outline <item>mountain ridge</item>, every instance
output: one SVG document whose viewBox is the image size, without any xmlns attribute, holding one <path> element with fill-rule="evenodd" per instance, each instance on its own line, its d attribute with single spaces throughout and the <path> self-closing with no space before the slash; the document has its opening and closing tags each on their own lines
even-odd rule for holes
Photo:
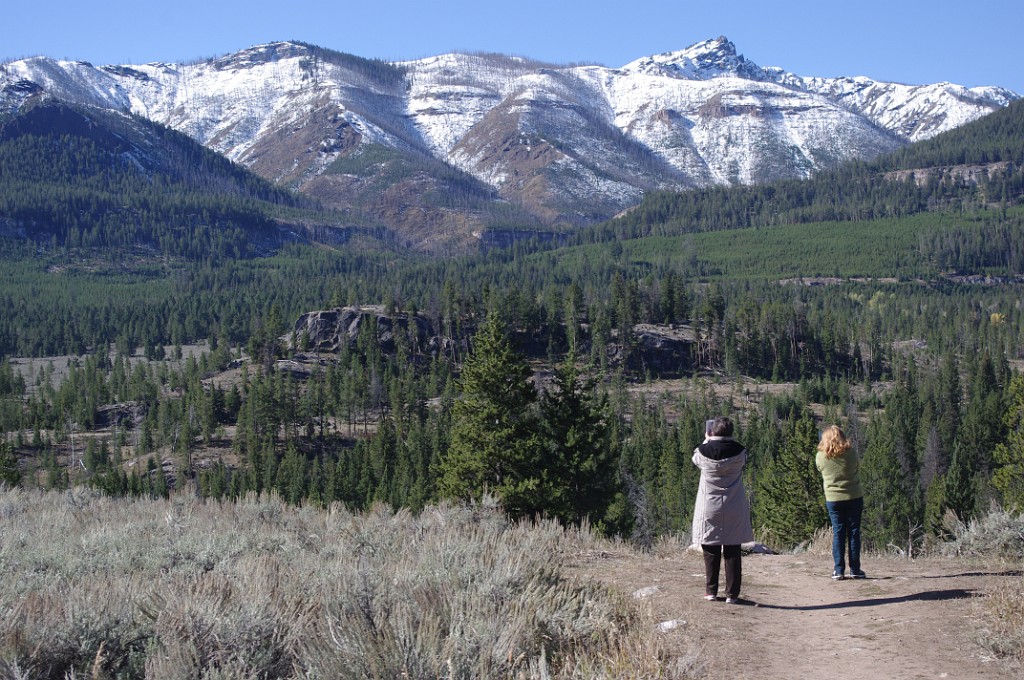
<svg viewBox="0 0 1024 680">
<path fill-rule="evenodd" d="M 594 65 L 559 66 L 505 55 L 452 53 L 406 62 L 375 61 L 295 41 L 264 44 L 193 64 L 94 65 L 39 57 L 0 64 L 0 115 L 14 115 L 29 101 L 46 96 L 142 116 L 181 132 L 276 183 L 312 195 L 327 206 L 345 211 L 352 222 L 395 229 L 415 248 L 433 250 L 472 243 L 475 235 L 499 225 L 528 229 L 571 229 L 607 218 L 635 204 L 651 189 L 672 190 L 804 178 L 849 159 L 867 159 L 976 119 L 1020 97 L 1004 88 L 969 88 L 947 84 L 908 86 L 860 78 L 832 79 L 800 77 L 776 67 L 764 68 L 738 54 L 732 42 L 721 36 L 680 51 L 641 58 L 618 69 Z"/>
</svg>

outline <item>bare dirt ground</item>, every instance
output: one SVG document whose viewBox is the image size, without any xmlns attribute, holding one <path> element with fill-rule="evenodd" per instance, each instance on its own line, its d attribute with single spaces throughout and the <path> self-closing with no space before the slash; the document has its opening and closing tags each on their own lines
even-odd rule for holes
<svg viewBox="0 0 1024 680">
<path fill-rule="evenodd" d="M 710 680 L 810 679 L 851 680 L 941 678 L 983 678 L 997 680 L 1024 677 L 1021 665 L 995 659 L 978 643 L 976 620 L 980 615 L 980 596 L 1003 580 L 1020 578 L 1020 566 L 986 566 L 952 558 L 899 559 L 882 557 L 863 561 L 868 580 L 831 581 L 831 558 L 827 555 L 752 555 L 743 557 L 744 578 L 741 605 L 704 601 L 703 561 L 699 552 L 678 550 L 671 554 L 642 556 L 633 553 L 592 555 L 580 558 L 572 567 L 578 575 L 603 581 L 614 588 L 630 594 L 649 593 L 642 598 L 658 622 L 666 622 L 665 640 L 672 652 L 683 658 L 697 654 L 698 674 Z"/>
</svg>

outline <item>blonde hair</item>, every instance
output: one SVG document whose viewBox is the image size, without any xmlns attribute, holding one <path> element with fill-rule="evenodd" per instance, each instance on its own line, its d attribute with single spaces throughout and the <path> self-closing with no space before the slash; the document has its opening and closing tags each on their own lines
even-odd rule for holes
<svg viewBox="0 0 1024 680">
<path fill-rule="evenodd" d="M 827 459 L 834 459 L 840 457 L 851 448 L 851 444 L 841 429 L 835 425 L 831 425 L 823 430 L 819 444 L 816 449 L 824 454 Z"/>
</svg>

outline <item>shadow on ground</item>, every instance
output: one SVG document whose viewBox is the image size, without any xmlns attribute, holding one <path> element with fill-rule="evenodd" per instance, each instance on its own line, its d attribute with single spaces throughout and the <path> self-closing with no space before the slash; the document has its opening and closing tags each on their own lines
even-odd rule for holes
<svg viewBox="0 0 1024 680">
<path fill-rule="evenodd" d="M 983 572 L 969 572 L 954 574 L 930 575 L 923 575 L 919 578 L 929 579 L 973 577 L 1019 577 L 1024 575 L 1024 571 L 1018 570 L 1007 570 L 1005 571 Z"/>
<path fill-rule="evenodd" d="M 827 610 L 860 607 L 870 607 L 904 603 L 915 601 L 934 601 L 955 600 L 969 598 L 976 595 L 976 591 L 963 589 L 950 589 L 947 590 L 926 591 L 914 594 L 896 597 L 865 599 L 817 605 L 795 606 L 763 604 L 748 600 L 741 600 L 740 604 L 755 606 L 766 609 L 805 611 Z"/>
</svg>

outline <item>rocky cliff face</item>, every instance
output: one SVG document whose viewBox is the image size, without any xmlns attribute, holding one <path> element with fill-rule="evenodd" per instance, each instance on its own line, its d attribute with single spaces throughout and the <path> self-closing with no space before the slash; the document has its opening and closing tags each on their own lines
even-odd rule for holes
<svg viewBox="0 0 1024 680">
<path fill-rule="evenodd" d="M 493 226 L 567 228 L 604 219 L 633 204 L 650 188 L 674 189 L 798 178 L 848 159 L 870 157 L 977 119 L 1019 97 L 1003 88 L 966 88 L 949 84 L 912 86 L 878 82 L 865 78 L 819 79 L 759 66 L 739 55 L 731 42 L 719 37 L 677 52 L 642 58 L 621 68 L 550 65 L 507 56 L 450 54 L 400 64 L 369 60 L 298 43 L 273 43 L 200 63 L 103 66 L 38 58 L 0 64 L 0 116 L 15 113 L 34 98 L 49 97 L 140 115 L 176 129 L 270 179 L 316 196 L 328 206 L 342 209 L 350 225 L 391 229 L 413 247 L 439 250 L 470 241 Z"/>
<path fill-rule="evenodd" d="M 305 362 L 313 359 L 313 355 L 334 355 L 346 347 L 353 349 L 372 341 L 384 354 L 395 354 L 400 344 L 413 362 L 434 356 L 443 356 L 452 360 L 465 356 L 469 349 L 469 338 L 473 332 L 472 327 L 467 327 L 467 336 L 460 338 L 446 337 L 423 316 L 400 312 L 387 312 L 383 306 L 354 306 L 307 312 L 297 319 L 289 336 L 285 338 L 288 344 L 300 350 L 299 358 Z M 634 326 L 631 354 L 625 356 L 622 342 L 612 341 L 607 348 L 609 363 L 614 366 L 626 363 L 633 370 L 654 370 L 666 375 L 681 374 L 692 367 L 691 351 L 694 340 L 692 328 L 684 326 L 642 324 Z M 528 356 L 543 356 L 547 351 L 546 343 L 539 337 L 512 331 L 511 338 L 518 349 Z M 288 370 L 291 362 L 286 362 L 278 367 Z"/>
<path fill-rule="evenodd" d="M 408 351 L 415 354 L 436 354 L 447 349 L 447 343 L 437 335 L 425 317 L 403 313 L 388 313 L 380 306 L 349 307 L 307 312 L 298 318 L 293 328 L 291 339 L 295 346 L 305 351 L 324 353 L 336 353 L 346 346 L 354 347 L 362 334 L 373 333 L 377 344 L 384 353 L 393 354 L 399 343 L 404 344 Z"/>
</svg>

